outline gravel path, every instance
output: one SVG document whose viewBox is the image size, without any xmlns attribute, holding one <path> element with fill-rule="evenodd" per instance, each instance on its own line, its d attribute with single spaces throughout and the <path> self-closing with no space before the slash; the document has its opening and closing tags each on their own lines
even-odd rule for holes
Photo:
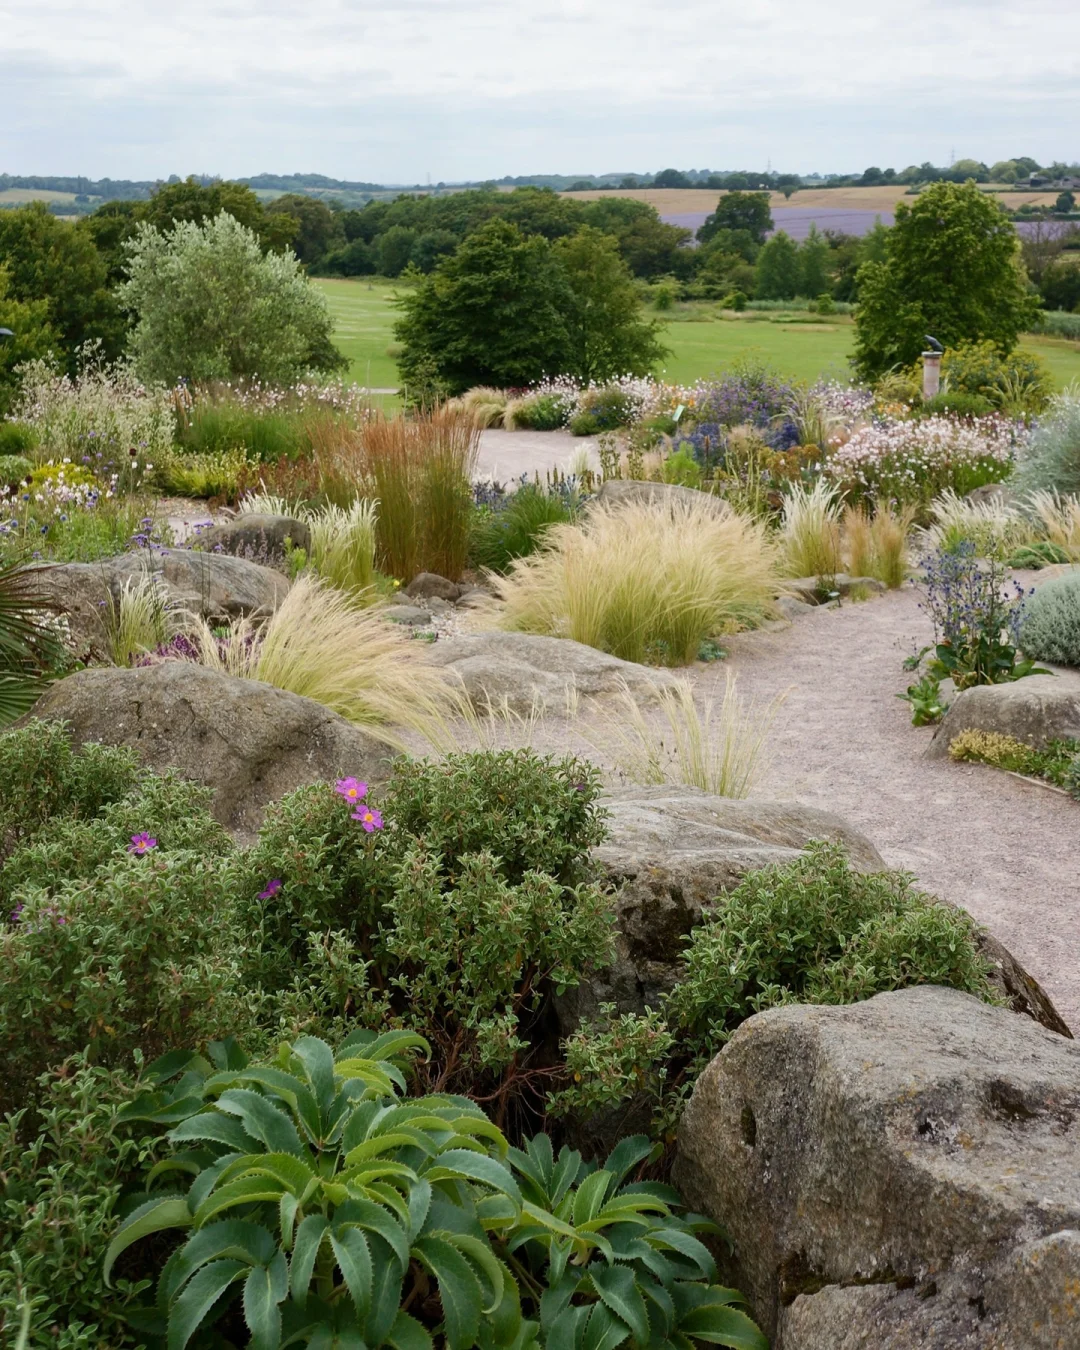
<svg viewBox="0 0 1080 1350">
<path fill-rule="evenodd" d="M 1080 1032 L 1080 804 L 987 767 L 926 760 L 921 755 L 933 731 L 911 727 L 908 706 L 894 696 L 910 682 L 900 663 L 913 648 L 929 641 L 930 629 L 913 590 L 906 589 L 869 602 L 816 611 L 787 629 L 743 634 L 728 640 L 730 660 L 694 677 L 709 688 L 726 667 L 738 672 L 741 693 L 763 701 L 789 689 L 770 739 L 771 763 L 755 795 L 789 797 L 834 810 L 865 831 L 890 865 L 911 870 L 925 888 L 961 904 L 1003 941 L 1047 990 L 1066 1021 Z"/>
</svg>

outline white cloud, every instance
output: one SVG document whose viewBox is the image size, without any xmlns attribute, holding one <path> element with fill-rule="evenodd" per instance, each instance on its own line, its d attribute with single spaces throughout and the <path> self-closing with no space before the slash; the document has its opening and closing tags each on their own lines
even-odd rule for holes
<svg viewBox="0 0 1080 1350">
<path fill-rule="evenodd" d="M 986 0 L 742 0 L 676 0 L 665 5 L 638 0 L 332 0 L 192 0 L 181 8 L 138 0 L 0 0 L 0 170 L 142 177 L 195 170 L 235 174 L 306 169 L 348 178 L 406 181 L 538 172 L 755 165 L 831 171 L 957 155 L 1077 157 L 1075 87 L 1080 71 L 1080 9 L 1070 0 L 1031 0 L 1021 8 Z"/>
</svg>

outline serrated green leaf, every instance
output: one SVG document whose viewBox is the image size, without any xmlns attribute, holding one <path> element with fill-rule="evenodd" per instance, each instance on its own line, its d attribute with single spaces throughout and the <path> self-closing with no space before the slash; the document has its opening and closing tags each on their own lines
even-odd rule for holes
<svg viewBox="0 0 1080 1350">
<path fill-rule="evenodd" d="M 728 1305 L 712 1304 L 694 1310 L 679 1322 L 679 1332 L 695 1341 L 703 1341 L 737 1350 L 769 1350 L 769 1341 L 752 1320 L 741 1310 Z"/>
<path fill-rule="evenodd" d="M 378 1234 L 389 1245 L 399 1263 L 403 1273 L 409 1262 L 409 1236 L 399 1222 L 380 1205 L 366 1199 L 350 1199 L 336 1211 L 335 1219 L 337 1224 L 354 1224 Z"/>
<path fill-rule="evenodd" d="M 135 1242 L 147 1235 L 172 1228 L 186 1228 L 192 1226 L 193 1218 L 184 1197 L 173 1195 L 153 1197 L 133 1211 L 112 1239 L 106 1252 L 103 1272 L 105 1283 L 108 1288 L 112 1268 L 119 1255 Z"/>
<path fill-rule="evenodd" d="M 612 1175 L 611 1194 L 619 1186 L 633 1169 L 651 1156 L 656 1156 L 656 1147 L 646 1136 L 639 1135 L 625 1137 L 618 1143 L 605 1162 L 604 1169 Z"/>
<path fill-rule="evenodd" d="M 216 1215 L 234 1206 L 270 1201 L 277 1205 L 284 1190 L 282 1184 L 270 1177 L 253 1176 L 238 1179 L 216 1189 L 199 1205 L 194 1217 L 196 1226 L 201 1227 Z"/>
<path fill-rule="evenodd" d="M 681 1229 L 668 1227 L 654 1230 L 645 1235 L 645 1239 L 652 1247 L 672 1249 L 695 1263 L 703 1278 L 712 1280 L 716 1275 L 715 1260 L 704 1244 L 691 1234 Z"/>
<path fill-rule="evenodd" d="M 508 1196 L 517 1204 L 521 1203 L 520 1189 L 507 1167 L 486 1155 L 463 1149 L 451 1149 L 439 1154 L 437 1159 L 423 1170 L 424 1178 L 433 1183 L 441 1180 L 465 1178 L 482 1183 Z"/>
<path fill-rule="evenodd" d="M 584 1334 L 590 1315 L 590 1307 L 586 1306 L 569 1306 L 554 1319 L 544 1338 L 545 1350 L 579 1350 L 584 1338 Z"/>
<path fill-rule="evenodd" d="M 171 1308 L 168 1327 L 167 1350 L 184 1350 L 191 1337 L 199 1328 L 204 1318 L 233 1283 L 246 1274 L 249 1268 L 247 1264 L 234 1260 L 222 1260 L 203 1267 L 195 1275 Z"/>
<path fill-rule="evenodd" d="M 303 1219 L 296 1231 L 290 1265 L 290 1286 L 293 1299 L 301 1308 L 305 1307 L 312 1275 L 321 1243 L 329 1230 L 329 1222 L 322 1214 L 312 1214 Z"/>
<path fill-rule="evenodd" d="M 400 1311 L 386 1339 L 387 1343 L 395 1350 L 433 1350 L 432 1338 L 423 1326 L 405 1311 Z"/>
<path fill-rule="evenodd" d="M 613 1350 L 629 1338 L 632 1332 L 627 1324 L 612 1312 L 605 1303 L 594 1304 L 581 1343 L 582 1350 Z"/>
<path fill-rule="evenodd" d="M 625 1266 L 616 1265 L 608 1266 L 594 1263 L 587 1272 L 597 1293 L 606 1306 L 627 1325 L 640 1344 L 645 1345 L 650 1337 L 647 1311 L 632 1270 Z"/>
<path fill-rule="evenodd" d="M 444 1239 L 425 1235 L 414 1244 L 414 1252 L 437 1280 L 444 1314 L 444 1327 L 449 1350 L 470 1350 L 477 1337 L 483 1300 L 480 1284 L 472 1268 L 463 1256 Z"/>
<path fill-rule="evenodd" d="M 278 1350 L 281 1337 L 281 1314 L 279 1305 L 287 1290 L 281 1288 L 272 1268 L 261 1265 L 252 1268 L 244 1282 L 243 1301 L 243 1310 L 245 1322 L 251 1335 L 250 1350 Z"/>
<path fill-rule="evenodd" d="M 364 1338 L 366 1343 L 372 1346 L 382 1345 L 395 1321 L 401 1301 L 405 1269 L 394 1256 L 380 1237 L 373 1235 L 369 1239 L 372 1256 L 372 1288 L 371 1303 L 364 1326 Z"/>
<path fill-rule="evenodd" d="M 360 1321 L 366 1318 L 370 1305 L 372 1285 L 372 1271 L 370 1253 L 367 1241 L 361 1231 L 355 1228 L 333 1228 L 330 1234 L 330 1244 Z"/>
<path fill-rule="evenodd" d="M 217 1108 L 239 1118 L 248 1134 L 265 1145 L 268 1152 L 281 1152 L 303 1157 L 305 1152 L 293 1122 L 284 1111 L 256 1092 L 246 1089 L 226 1089 L 218 1099 Z"/>
<path fill-rule="evenodd" d="M 206 1140 L 223 1144 L 240 1154 L 249 1154 L 255 1141 L 245 1130 L 240 1120 L 221 1113 L 215 1109 L 190 1116 L 168 1133 L 167 1138 L 172 1142 L 180 1142 Z"/>
<path fill-rule="evenodd" d="M 488 1285 L 487 1294 L 490 1303 L 481 1309 L 483 1315 L 487 1316 L 494 1312 L 503 1299 L 504 1269 L 486 1242 L 470 1235 L 443 1231 L 434 1231 L 433 1236 L 441 1237 L 452 1244 L 478 1268 Z"/>
<path fill-rule="evenodd" d="M 611 1178 L 608 1172 L 601 1170 L 590 1174 L 578 1187 L 573 1200 L 573 1223 L 578 1226 L 593 1219 L 602 1206 Z"/>
<path fill-rule="evenodd" d="M 249 1266 L 261 1264 L 267 1266 L 275 1254 L 276 1246 L 272 1234 L 260 1225 L 243 1219 L 217 1221 L 192 1234 L 170 1264 L 167 1284 L 169 1302 L 173 1301 L 183 1285 L 196 1271 L 210 1262 L 223 1259 L 238 1260 Z"/>
<path fill-rule="evenodd" d="M 320 1113 L 325 1117 L 334 1099 L 336 1090 L 333 1052 L 327 1043 L 315 1037 L 304 1036 L 293 1043 L 292 1052 L 303 1065 L 311 1084 Z"/>
</svg>

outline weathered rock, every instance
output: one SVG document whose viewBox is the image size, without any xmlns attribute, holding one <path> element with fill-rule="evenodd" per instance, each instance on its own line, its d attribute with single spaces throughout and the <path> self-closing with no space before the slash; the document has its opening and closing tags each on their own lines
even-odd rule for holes
<svg viewBox="0 0 1080 1350">
<path fill-rule="evenodd" d="M 458 674 L 470 699 L 478 708 L 507 705 L 513 711 L 563 711 L 573 690 L 586 697 L 617 693 L 624 683 L 635 694 L 647 697 L 674 683 L 674 677 L 667 671 L 626 662 L 577 642 L 550 637 L 498 631 L 459 635 L 434 645 L 429 660 Z"/>
<path fill-rule="evenodd" d="M 868 593 L 877 594 L 884 594 L 888 589 L 885 584 L 876 578 L 862 577 L 852 577 L 845 574 L 839 574 L 834 578 L 829 578 L 828 591 L 835 591 L 841 598 L 849 596 L 853 588 L 859 588 Z M 789 594 L 809 605 L 820 605 L 828 598 L 822 591 L 823 582 L 821 578 L 815 577 L 788 579 L 783 583 Z"/>
<path fill-rule="evenodd" d="M 995 482 L 982 485 L 965 494 L 964 500 L 975 505 L 985 505 L 990 504 L 1010 506 L 1018 505 L 1021 499 L 1018 493 L 1011 487 L 1003 483 Z"/>
<path fill-rule="evenodd" d="M 209 552 L 221 552 L 263 564 L 281 561 L 285 556 L 287 539 L 296 548 L 306 550 L 310 549 L 310 529 L 306 522 L 286 516 L 252 513 L 242 513 L 232 519 L 198 532 L 193 542 L 197 549 Z"/>
<path fill-rule="evenodd" d="M 416 576 L 405 589 L 405 594 L 415 599 L 426 599 L 435 598 L 450 602 L 456 601 L 462 593 L 462 587 L 456 583 L 434 573 L 423 572 Z"/>
<path fill-rule="evenodd" d="M 653 1005 L 681 978 L 686 938 L 718 896 L 732 890 L 751 870 L 793 862 L 811 839 L 824 839 L 842 844 L 856 867 L 870 872 L 887 866 L 870 841 L 834 813 L 796 803 L 731 799 L 710 795 L 695 788 L 669 785 L 618 789 L 604 797 L 609 814 L 609 838 L 592 853 L 607 884 L 617 891 L 616 958 L 611 969 L 564 993 L 557 1005 L 564 1034 L 574 1029 L 580 1017 L 593 1015 L 601 1002 L 614 1002 L 620 1012 L 640 1012 Z M 996 938 L 980 930 L 979 949 L 993 967 L 992 982 L 1015 1012 L 1023 1013 L 1059 1035 L 1071 1036 L 1070 1030 L 1040 985 Z"/>
<path fill-rule="evenodd" d="M 610 970 L 567 992 L 559 999 L 559 1018 L 565 1033 L 575 1028 L 580 1017 L 593 1015 L 601 1002 L 615 1002 L 619 1012 L 639 1012 L 658 1003 L 682 975 L 686 937 L 718 896 L 733 889 L 749 872 L 768 865 L 792 862 L 812 838 L 843 843 L 856 865 L 871 871 L 886 866 L 870 842 L 833 813 L 800 804 L 723 798 L 681 785 L 618 789 L 605 796 L 609 828 L 608 839 L 592 852 L 606 883 L 617 890 L 616 960 Z"/>
<path fill-rule="evenodd" d="M 985 1290 L 972 1298 L 962 1276 L 950 1275 L 901 1290 L 894 1284 L 854 1287 L 828 1286 L 819 1292 L 797 1297 L 790 1307 L 781 1310 L 777 1344 L 788 1350 L 913 1350 L 1063 1350 L 1080 1342 L 1080 1232 L 1068 1230 L 1020 1246 L 1000 1267 L 988 1273 Z"/>
<path fill-rule="evenodd" d="M 168 590 L 170 601 L 177 606 L 201 614 L 211 621 L 221 621 L 253 614 L 270 614 L 283 600 L 289 591 L 289 581 L 280 572 L 242 558 L 187 549 L 164 549 L 127 553 L 111 560 L 114 594 L 127 578 L 152 573 L 159 577 Z"/>
<path fill-rule="evenodd" d="M 1074 1344 L 1080 1269 L 1080 1045 L 956 990 L 926 987 L 888 993 L 848 1007 L 787 1007 L 749 1018 L 701 1076 L 681 1122 L 675 1176 L 687 1203 L 726 1226 L 735 1255 L 724 1275 L 742 1289 L 778 1350 L 823 1350 L 827 1347 L 1019 1347 Z M 1053 1325 L 1070 1326 L 1063 1339 L 1038 1339 Z M 1062 1322 L 1062 1306 L 1072 1297 L 1071 1321 Z M 878 1285 L 868 1293 L 833 1286 Z"/>
<path fill-rule="evenodd" d="M 625 505 L 656 504 L 669 506 L 675 503 L 701 508 L 709 506 L 719 515 L 729 514 L 732 508 L 724 499 L 696 489 L 675 485 L 645 481 L 609 479 L 602 484 L 593 501 L 601 506 L 614 507 Z"/>
<path fill-rule="evenodd" d="M 67 617 L 72 649 L 80 658 L 100 660 L 106 658 L 106 638 L 105 617 L 114 600 L 111 587 L 112 573 L 107 564 L 70 563 L 61 565 L 44 565 L 35 569 L 35 588 Z"/>
<path fill-rule="evenodd" d="M 170 767 L 214 790 L 214 815 L 242 838 L 256 831 L 266 806 L 299 785 L 351 774 L 374 782 L 387 777 L 389 758 L 387 747 L 319 703 L 258 681 L 235 678 L 187 662 L 167 662 L 137 669 L 97 668 L 81 671 L 53 685 L 37 703 L 29 716 L 68 721 L 75 744 L 91 741 L 134 747 L 145 766 L 159 771 Z"/>
<path fill-rule="evenodd" d="M 401 604 L 394 604 L 386 607 L 381 611 L 383 617 L 392 622 L 407 626 L 424 626 L 431 622 L 431 612 L 416 606 Z"/>
<path fill-rule="evenodd" d="M 1007 735 L 1035 747 L 1041 747 L 1053 739 L 1080 738 L 1080 673 L 1070 672 L 1053 675 L 1033 675 L 1010 683 L 973 687 L 954 696 L 925 753 L 928 758 L 946 758 L 952 740 L 962 731 L 971 729 Z"/>
<path fill-rule="evenodd" d="M 35 570 L 38 589 L 67 613 L 75 651 L 101 659 L 107 654 L 103 613 L 118 600 L 124 584 L 148 573 L 158 577 L 171 606 L 200 615 L 215 623 L 246 615 L 271 613 L 290 589 L 287 579 L 275 570 L 232 556 L 179 549 L 161 550 L 141 550 L 91 563 L 45 564 Z"/>
<path fill-rule="evenodd" d="M 785 619 L 792 622 L 811 613 L 817 606 L 795 596 L 781 595 L 776 602 L 776 608 Z"/>
</svg>

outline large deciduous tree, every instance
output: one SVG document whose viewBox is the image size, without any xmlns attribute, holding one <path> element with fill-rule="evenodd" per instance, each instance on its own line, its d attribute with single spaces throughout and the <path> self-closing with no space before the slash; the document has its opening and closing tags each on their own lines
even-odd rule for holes
<svg viewBox="0 0 1080 1350">
<path fill-rule="evenodd" d="M 494 219 L 466 238 L 454 254 L 400 301 L 404 313 L 394 330 L 403 347 L 399 365 L 406 384 L 430 381 L 433 371 L 448 391 L 456 394 L 476 385 L 524 386 L 564 370 L 571 355 L 567 319 L 574 301 L 570 285 L 547 240 L 538 235 L 524 236 L 514 223 Z"/>
<path fill-rule="evenodd" d="M 204 381 L 255 378 L 271 383 L 288 383 L 311 369 L 338 369 L 347 364 L 330 342 L 332 323 L 325 297 L 306 279 L 294 254 L 263 253 L 258 237 L 224 210 L 217 217 L 200 224 L 182 220 L 166 233 L 144 224 L 129 245 L 128 279 L 120 288 L 120 299 L 135 321 L 128 343 L 139 376 L 147 382 Z"/>
<path fill-rule="evenodd" d="M 999 205 L 975 185 L 940 182 L 923 191 L 911 206 L 899 202 L 882 260 L 866 262 L 859 270 L 854 364 L 860 375 L 871 379 L 894 367 L 912 364 L 924 349 L 927 333 L 948 347 L 988 339 L 1007 355 L 1038 310 L 1020 261 L 1017 233 Z"/>
<path fill-rule="evenodd" d="M 58 340 L 72 374 L 77 367 L 77 350 L 88 341 L 99 341 L 106 356 L 118 356 L 122 346 L 124 323 L 113 295 L 106 289 L 107 270 L 91 239 L 67 222 L 51 215 L 43 203 L 34 202 L 17 209 L 0 212 L 0 264 L 7 272 L 9 298 L 20 303 L 45 302 L 48 323 Z"/>
<path fill-rule="evenodd" d="M 769 231 L 773 228 L 769 192 L 748 192 L 736 190 L 727 192 L 721 197 L 715 210 L 705 221 L 697 232 L 698 241 L 705 244 L 720 230 L 747 230 L 756 244 L 763 244 Z"/>
<path fill-rule="evenodd" d="M 569 339 L 569 361 L 565 371 L 585 381 L 600 381 L 621 374 L 645 375 L 666 352 L 657 336 L 657 324 L 643 319 L 641 299 L 630 270 L 620 254 L 618 243 L 613 237 L 587 226 L 577 233 L 554 244 L 554 252 L 566 274 L 574 300 L 565 318 Z"/>
<path fill-rule="evenodd" d="M 56 333 L 50 324 L 48 303 L 43 300 L 19 301 L 10 296 L 10 281 L 6 269 L 0 264 L 0 328 L 7 328 L 12 334 L 11 338 L 0 339 L 0 418 L 8 412 L 18 388 L 17 368 L 22 364 L 60 350 L 61 345 Z"/>
</svg>

